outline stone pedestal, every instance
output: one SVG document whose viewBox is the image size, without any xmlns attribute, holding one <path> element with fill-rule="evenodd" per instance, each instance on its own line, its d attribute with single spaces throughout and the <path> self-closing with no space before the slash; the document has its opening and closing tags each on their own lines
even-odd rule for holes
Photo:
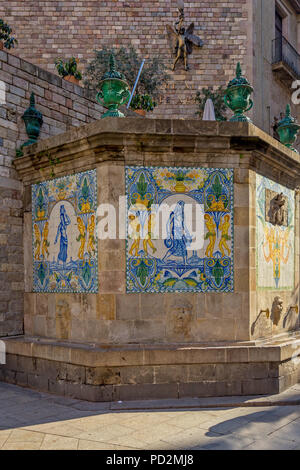
<svg viewBox="0 0 300 470">
<path fill-rule="evenodd" d="M 194 396 L 214 396 L 277 393 L 298 382 L 299 278 L 299 209 L 300 157 L 251 124 L 113 118 L 96 122 L 31 146 L 15 164 L 24 184 L 25 307 L 24 312 L 25 336 L 6 340 L 7 364 L 0 367 L 0 379 L 64 394 L 97 401 Z M 96 222 L 102 220 L 96 205 L 109 204 L 115 207 L 118 221 L 137 222 L 134 217 L 130 219 L 122 208 L 119 214 L 119 198 L 127 195 L 137 204 L 152 206 L 152 197 L 160 201 L 169 199 L 175 206 L 190 199 L 204 207 L 205 216 L 204 247 L 186 256 L 172 252 L 172 240 L 167 243 L 142 242 L 134 246 L 136 240 L 112 239 L 98 240 Z M 281 193 L 285 204 L 275 206 Z"/>
</svg>

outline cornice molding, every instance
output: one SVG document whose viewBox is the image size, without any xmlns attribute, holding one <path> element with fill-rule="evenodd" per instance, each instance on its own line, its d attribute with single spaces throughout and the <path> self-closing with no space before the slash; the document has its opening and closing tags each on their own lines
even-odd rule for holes
<svg viewBox="0 0 300 470">
<path fill-rule="evenodd" d="M 52 162 L 58 162 L 55 166 L 55 177 L 91 169 L 103 164 L 130 165 L 151 165 L 162 164 L 169 166 L 203 165 L 207 164 L 248 168 L 256 171 L 260 171 L 294 189 L 300 185 L 300 155 L 292 151 L 250 123 L 208 122 L 197 120 L 179 120 L 125 119 L 107 118 L 47 139 L 24 149 L 24 157 L 15 159 L 14 164 L 25 186 L 51 178 Z"/>
</svg>

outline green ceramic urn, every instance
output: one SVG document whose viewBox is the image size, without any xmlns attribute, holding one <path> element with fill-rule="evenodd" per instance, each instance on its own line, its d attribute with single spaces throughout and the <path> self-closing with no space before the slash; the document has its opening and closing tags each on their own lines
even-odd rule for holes
<svg viewBox="0 0 300 470">
<path fill-rule="evenodd" d="M 296 119 L 291 116 L 291 109 L 289 103 L 286 108 L 286 114 L 284 118 L 279 122 L 277 130 L 280 138 L 280 142 L 290 149 L 298 153 L 299 153 L 293 146 L 297 138 L 300 127 L 298 124 Z"/>
<path fill-rule="evenodd" d="M 232 122 L 252 122 L 244 113 L 250 110 L 253 106 L 253 102 L 250 97 L 253 92 L 253 89 L 248 80 L 242 74 L 242 70 L 239 62 L 236 69 L 236 77 L 230 81 L 227 88 L 225 92 L 224 100 L 226 105 L 234 112 L 234 116 L 229 120 Z"/>
<path fill-rule="evenodd" d="M 102 115 L 102 118 L 111 117 L 125 117 L 123 113 L 118 110 L 119 106 L 127 103 L 131 96 L 128 85 L 124 80 L 124 76 L 120 73 L 116 71 L 115 64 L 115 59 L 113 53 L 110 57 L 110 70 L 103 76 L 101 81 L 99 85 L 101 89 L 98 93 L 96 97 L 97 101 L 104 107 L 108 109 L 106 113 Z"/>
<path fill-rule="evenodd" d="M 27 109 L 22 117 L 24 121 L 26 129 L 26 132 L 29 138 L 29 140 L 22 145 L 27 146 L 36 143 L 39 136 L 40 132 L 43 122 L 43 117 L 41 113 L 35 108 L 35 97 L 33 92 L 30 98 L 30 105 L 28 109 Z"/>
</svg>

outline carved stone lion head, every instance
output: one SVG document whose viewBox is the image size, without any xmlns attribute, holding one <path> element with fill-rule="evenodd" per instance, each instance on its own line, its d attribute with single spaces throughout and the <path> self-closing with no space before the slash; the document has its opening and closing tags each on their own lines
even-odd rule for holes
<svg viewBox="0 0 300 470">
<path fill-rule="evenodd" d="M 273 322 L 275 326 L 278 326 L 279 322 L 280 322 L 281 316 L 283 312 L 284 307 L 283 306 L 283 301 L 279 296 L 275 297 L 272 308 L 272 316 Z"/>
</svg>

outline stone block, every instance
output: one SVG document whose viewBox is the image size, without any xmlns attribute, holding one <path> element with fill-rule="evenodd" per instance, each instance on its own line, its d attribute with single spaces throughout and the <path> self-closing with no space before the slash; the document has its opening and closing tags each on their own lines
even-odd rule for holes
<svg viewBox="0 0 300 470">
<path fill-rule="evenodd" d="M 99 257 L 99 271 L 125 271 L 125 251 L 104 251 L 100 250 Z"/>
<path fill-rule="evenodd" d="M 148 384 L 155 383 L 155 371 L 154 373 L 155 368 L 151 366 L 138 366 L 140 367 L 135 366 L 133 367 L 128 366 L 120 368 L 121 382 L 119 383 L 126 384 Z"/>
<path fill-rule="evenodd" d="M 187 380 L 185 380 L 186 383 L 190 383 L 188 382 L 195 383 L 205 381 L 212 381 L 216 380 L 216 367 L 221 365 L 213 364 L 196 364 L 194 365 L 189 365 L 188 368 L 188 373 Z"/>
<path fill-rule="evenodd" d="M 16 355 L 17 361 L 17 369 L 15 369 L 19 372 L 25 371 L 28 373 L 35 374 L 37 373 L 36 362 L 36 358 L 32 357 L 22 356 L 18 355 L 17 357 Z"/>
<path fill-rule="evenodd" d="M 226 362 L 229 363 L 248 363 L 249 361 L 249 349 L 246 347 L 233 347 L 231 348 L 227 348 L 226 351 Z"/>
<path fill-rule="evenodd" d="M 65 378 L 68 382 L 72 382 L 81 384 L 86 382 L 86 371 L 85 367 L 71 364 L 66 364 L 65 369 Z"/>
<path fill-rule="evenodd" d="M 31 344 L 31 350 L 28 356 L 33 356 L 34 359 L 38 357 L 50 360 L 69 363 L 71 362 L 71 349 L 67 347 L 63 347 L 60 342 L 48 343 L 49 342 L 44 343 L 41 341 L 33 341 Z"/>
<path fill-rule="evenodd" d="M 72 320 L 72 340 L 79 341 L 82 343 L 86 343 L 86 338 L 89 338 L 89 342 L 93 342 L 97 344 L 105 343 L 109 343 L 110 326 L 113 322 L 102 320 L 94 319 L 90 319 L 84 322 Z"/>
<path fill-rule="evenodd" d="M 2 374 L 2 380 L 7 383 L 14 384 L 16 384 L 16 377 L 17 373 L 16 371 L 12 371 L 8 369 L 3 366 L 2 371 L 1 376 Z"/>
<path fill-rule="evenodd" d="M 53 394 L 64 396 L 66 393 L 66 382 L 62 380 L 53 380 L 49 379 L 48 384 L 48 389 L 50 393 L 55 393 Z"/>
<path fill-rule="evenodd" d="M 97 310 L 96 315 L 97 319 L 102 320 L 115 320 L 116 318 L 116 296 L 113 294 L 99 294 L 97 297 Z"/>
<path fill-rule="evenodd" d="M 165 341 L 166 335 L 166 329 L 165 322 L 154 319 L 152 320 L 137 320 L 132 321 L 132 334 L 131 341 L 138 343 L 140 342 L 145 343 L 160 343 Z"/>
<path fill-rule="evenodd" d="M 188 381 L 189 370 L 189 366 L 183 365 L 168 365 L 164 366 L 154 366 L 154 382 L 157 384 L 162 384 L 186 382 Z"/>
<path fill-rule="evenodd" d="M 249 362 L 275 362 L 277 363 L 281 361 L 281 348 L 279 347 L 273 346 L 269 346 L 264 348 L 256 347 L 250 347 L 249 350 Z"/>
<path fill-rule="evenodd" d="M 15 355 L 10 354 L 6 354 L 6 363 L 5 365 L 9 370 L 16 371 L 18 370 L 17 361 L 17 356 Z"/>
<path fill-rule="evenodd" d="M 153 349 L 145 350 L 144 355 L 144 363 L 155 365 L 182 364 L 203 364 L 226 363 L 226 348 L 204 347 L 197 348 L 190 345 L 185 347 L 171 348 L 168 349 L 162 348 Z"/>
<path fill-rule="evenodd" d="M 34 370 L 37 375 L 46 376 L 50 379 L 53 380 L 57 380 L 59 373 L 60 367 L 62 367 L 62 364 L 58 362 L 54 361 L 37 358 L 35 360 L 35 370 Z"/>
<path fill-rule="evenodd" d="M 19 386 L 24 387 L 28 387 L 28 376 L 27 372 L 16 372 L 16 384 Z"/>
<path fill-rule="evenodd" d="M 90 367 L 86 369 L 86 384 L 99 386 L 106 385 L 115 385 L 119 384 L 124 381 L 121 378 L 121 373 L 119 368 L 108 368 L 102 367 L 92 368 Z"/>
<path fill-rule="evenodd" d="M 20 66 L 21 70 L 22 70 L 31 75 L 31 76 L 35 76 L 37 73 L 37 67 L 34 65 L 26 61 L 22 60 L 20 60 Z"/>
<path fill-rule="evenodd" d="M 232 341 L 235 337 L 236 323 L 236 319 L 227 317 L 228 318 L 216 318 L 201 318 L 193 322 L 191 326 L 191 336 L 192 342 L 201 343 L 201 342 L 206 343 L 208 338 L 214 338 L 214 342 Z"/>
<path fill-rule="evenodd" d="M 61 296 L 57 298 L 56 303 L 56 337 L 59 339 L 69 339 L 71 332 L 71 308 L 68 300 L 66 296 Z"/>
<path fill-rule="evenodd" d="M 29 373 L 28 376 L 28 387 L 42 391 L 48 391 L 49 387 L 48 386 L 48 377 L 46 376 L 41 376 Z"/>
<path fill-rule="evenodd" d="M 128 344 L 132 339 L 132 322 L 130 321 L 123 321 L 119 320 L 121 321 L 116 321 L 108 322 L 107 329 L 108 333 L 107 338 L 105 342 L 111 342 L 115 344 Z"/>
<path fill-rule="evenodd" d="M 242 382 L 238 380 L 237 381 L 233 381 L 217 382 L 216 385 L 216 396 L 222 397 L 223 396 L 241 396 L 242 394 Z"/>
<path fill-rule="evenodd" d="M 69 382 L 65 382 L 65 395 L 66 395 L 72 398 L 79 399 L 87 401 L 96 402 L 109 402 L 113 401 L 113 385 L 100 386 L 96 386 L 83 384 L 76 384 Z"/>
<path fill-rule="evenodd" d="M 48 314 L 48 294 L 36 294 L 36 305 L 35 314 L 38 315 L 43 316 L 47 316 Z"/>
<path fill-rule="evenodd" d="M 165 299 L 165 294 L 143 294 L 140 296 L 141 300 L 141 315 L 142 319 L 147 319 L 149 320 L 155 318 L 163 320 L 166 314 L 164 303 Z"/>
<path fill-rule="evenodd" d="M 263 395 L 276 394 L 280 393 L 279 388 L 279 383 L 278 379 L 274 378 L 265 378 L 267 379 L 242 380 L 242 395 Z"/>
<path fill-rule="evenodd" d="M 99 273 L 99 289 L 100 293 L 116 293 L 116 294 L 125 292 L 125 273 L 122 271 L 107 271 Z"/>
<path fill-rule="evenodd" d="M 205 296 L 205 316 L 214 319 L 222 317 L 224 313 L 224 309 L 227 305 L 227 301 L 226 300 L 227 294 L 213 294 L 213 293 Z"/>
<path fill-rule="evenodd" d="M 37 336 L 42 337 L 46 337 L 46 320 L 45 316 L 35 315 L 32 320 L 34 335 Z"/>
<path fill-rule="evenodd" d="M 123 385 L 115 386 L 115 399 L 118 400 L 125 401 L 142 400 L 149 399 L 150 396 L 152 400 L 159 399 L 174 399 L 178 398 L 178 388 L 177 384 L 140 384 L 138 385 Z"/>
<path fill-rule="evenodd" d="M 20 59 L 11 54 L 8 54 L 7 59 L 8 57 L 8 64 L 12 65 L 13 67 L 20 68 Z"/>
<path fill-rule="evenodd" d="M 217 383 L 215 382 L 204 381 L 200 383 L 179 383 L 178 388 L 178 394 L 179 398 L 191 398 L 208 397 L 217 396 Z"/>
<path fill-rule="evenodd" d="M 26 92 L 21 88 L 11 85 L 10 85 L 9 89 L 10 93 L 11 93 L 20 97 L 25 98 Z"/>
<path fill-rule="evenodd" d="M 140 294 L 125 294 L 121 295 L 116 295 L 116 320 L 135 320 L 140 318 L 141 314 L 140 315 L 141 310 L 140 305 Z"/>
</svg>

